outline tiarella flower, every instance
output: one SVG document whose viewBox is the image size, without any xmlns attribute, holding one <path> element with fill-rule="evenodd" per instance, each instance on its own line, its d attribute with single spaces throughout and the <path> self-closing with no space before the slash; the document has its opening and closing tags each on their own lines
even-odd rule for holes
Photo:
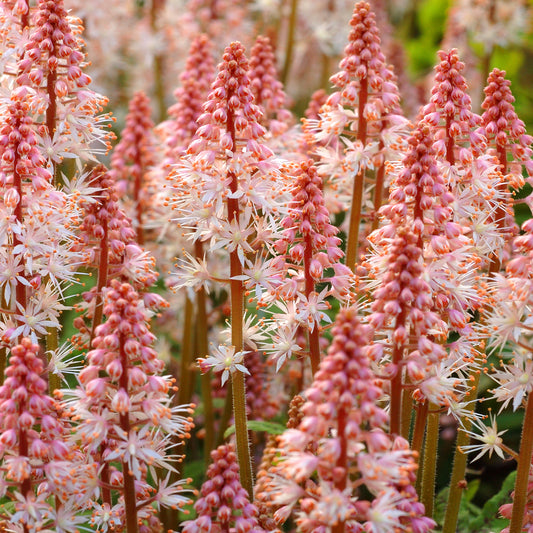
<svg viewBox="0 0 533 533">
<path fill-rule="evenodd" d="M 19 335 L 38 337 L 44 335 L 46 327 L 59 327 L 57 319 L 63 307 L 60 302 L 64 285 L 74 280 L 78 259 L 70 248 L 73 237 L 71 228 L 77 214 L 66 195 L 51 186 L 52 176 L 47 170 L 44 158 L 40 155 L 28 104 L 30 91 L 23 87 L 14 91 L 6 108 L 0 128 L 1 184 L 3 191 L 0 209 L 4 215 L 0 243 L 0 259 L 4 259 L 2 270 L 10 275 L 0 281 L 3 291 L 4 307 L 17 315 L 19 320 L 18 328 L 13 338 Z"/>
<path fill-rule="evenodd" d="M 177 220 L 192 240 L 208 241 L 211 249 L 226 248 L 229 252 L 232 344 L 235 355 L 245 351 L 243 335 L 244 305 L 244 292 L 243 269 L 256 259 L 255 254 L 266 259 L 268 235 L 262 229 L 275 225 L 278 217 L 283 214 L 288 177 L 280 172 L 281 163 L 261 141 L 265 131 L 260 123 L 261 111 L 254 103 L 248 72 L 249 65 L 242 44 L 235 42 L 226 48 L 210 93 L 204 106 L 204 112 L 198 119 L 199 126 L 183 160 L 175 166 L 170 177 L 173 182 L 170 201 L 176 210 Z M 246 427 L 244 373 L 239 369 L 232 374 L 235 408 L 236 429 L 241 481 L 252 498 L 252 484 Z"/>
<path fill-rule="evenodd" d="M 311 386 L 306 392 L 307 401 L 302 408 L 304 416 L 296 429 L 288 430 L 282 435 L 278 451 L 279 458 L 271 468 L 272 479 L 265 489 L 271 503 L 276 509 L 274 517 L 279 525 L 293 515 L 299 531 L 308 532 L 340 527 L 353 531 L 384 531 L 384 523 L 401 531 L 417 527 L 419 531 L 429 531 L 433 524 L 431 520 L 423 517 L 423 507 L 416 500 L 416 493 L 412 485 L 416 476 L 416 463 L 407 443 L 400 437 L 395 439 L 383 431 L 388 422 L 388 414 L 377 405 L 376 400 L 384 394 L 379 382 L 373 377 L 365 351 L 372 328 L 359 324 L 354 307 L 340 312 L 333 330 L 333 342 Z M 376 497 L 367 502 L 362 501 L 360 488 L 363 484 Z"/>
<path fill-rule="evenodd" d="M 249 374 L 249 372 L 243 363 L 246 352 L 240 351 L 235 353 L 235 347 L 222 345 L 211 350 L 211 353 L 208 357 L 199 359 L 199 364 L 202 372 L 206 372 L 211 368 L 216 372 L 222 371 L 222 386 L 226 382 L 230 374 L 234 373 L 237 370 Z"/>
<path fill-rule="evenodd" d="M 154 126 L 151 116 L 150 100 L 143 92 L 137 92 L 131 100 L 125 126 L 121 134 L 121 140 L 112 150 L 110 175 L 116 182 L 116 186 L 121 195 L 126 195 L 126 204 L 130 203 L 126 209 L 134 223 L 134 227 L 137 234 L 137 242 L 142 246 L 144 242 L 144 223 L 145 211 L 150 208 L 150 196 L 147 189 L 147 180 L 146 175 L 156 161 L 155 154 L 155 142 L 152 131 Z"/>
<path fill-rule="evenodd" d="M 351 271 L 339 262 L 344 254 L 339 248 L 340 240 L 337 236 L 337 229 L 330 223 L 329 214 L 325 206 L 322 191 L 322 181 L 310 159 L 295 166 L 291 173 L 296 180 L 291 192 L 293 199 L 290 205 L 288 214 L 282 221 L 283 230 L 275 244 L 274 248 L 278 255 L 275 260 L 278 270 L 286 276 L 264 297 L 267 302 L 272 301 L 273 308 L 280 307 L 280 301 L 286 305 L 290 302 L 295 308 L 295 322 L 309 332 L 309 351 L 313 372 L 317 371 L 320 357 L 319 352 L 319 339 L 321 326 L 331 320 L 325 312 L 330 307 L 326 298 L 333 294 L 342 301 L 349 301 L 352 282 Z M 283 322 L 288 323 L 286 318 L 275 313 L 273 317 L 271 326 L 273 333 L 278 331 Z M 278 367 L 287 356 L 277 352 Z M 319 293 L 316 289 L 321 282 L 329 284 Z M 291 331 L 295 334 L 296 328 L 284 328 L 284 334 Z M 334 274 L 330 277 L 326 273 L 332 269 Z M 292 343 L 284 344 L 287 348 L 292 349 Z"/>
<path fill-rule="evenodd" d="M 503 441 L 500 435 L 502 435 L 508 430 L 498 431 L 496 419 L 491 415 L 490 424 L 489 426 L 480 421 L 474 422 L 472 431 L 468 431 L 467 433 L 476 440 L 479 441 L 479 444 L 474 444 L 462 447 L 462 450 L 467 453 L 479 452 L 473 460 L 477 460 L 487 453 L 488 453 L 490 458 L 494 451 L 501 459 L 505 458 L 504 452 L 501 446 Z"/>
<path fill-rule="evenodd" d="M 170 118 L 157 127 L 157 134 L 162 137 L 165 145 L 165 164 L 175 164 L 179 156 L 184 154 L 198 127 L 197 120 L 202 113 L 202 108 L 213 80 L 215 67 L 211 51 L 212 45 L 207 35 L 200 35 L 194 39 L 191 45 L 184 70 L 180 76 L 181 86 L 173 92 L 176 102 L 169 108 L 168 113 Z"/>
<path fill-rule="evenodd" d="M 57 143 L 61 143 L 63 150 L 76 154 L 80 159 L 93 159 L 96 152 L 106 152 L 109 148 L 109 140 L 112 136 L 106 129 L 110 120 L 109 115 L 98 115 L 107 103 L 107 99 L 88 88 L 91 80 L 83 71 L 84 61 L 83 42 L 79 36 L 82 27 L 80 20 L 68 15 L 63 0 L 39 0 L 34 22 L 35 27 L 31 30 L 24 54 L 18 63 L 18 72 L 17 83 L 36 89 L 29 97 L 33 111 L 40 115 L 44 127 L 42 131 L 43 138 L 48 137 L 48 148 L 52 147 L 51 154 L 43 145 L 43 153 L 51 162 L 60 158 L 60 150 Z"/>
<path fill-rule="evenodd" d="M 341 194 L 351 198 L 346 259 L 347 266 L 353 270 L 358 259 L 360 224 L 364 217 L 363 206 L 367 203 L 377 211 L 382 202 L 383 193 L 386 189 L 385 162 L 399 159 L 406 136 L 407 121 L 401 117 L 398 90 L 393 72 L 388 67 L 381 49 L 379 34 L 374 15 L 367 2 L 361 1 L 356 4 L 350 24 L 351 30 L 343 58 L 339 65 L 341 70 L 330 79 L 337 90 L 331 95 L 319 113 L 318 122 L 308 121 L 308 129 L 317 131 L 316 140 L 328 144 L 331 139 L 340 138 L 343 142 L 321 149 L 320 158 L 327 160 L 324 167 L 319 163 L 319 172 L 325 177 L 331 179 L 335 194 Z M 395 137 L 397 142 L 388 144 L 387 129 L 401 124 L 404 131 Z M 376 182 L 372 188 L 364 176 L 368 168 L 376 168 Z M 331 172 L 331 162 L 337 162 L 341 172 Z"/>
<path fill-rule="evenodd" d="M 446 361 L 447 355 L 442 343 L 447 336 L 448 326 L 434 310 L 431 287 L 426 279 L 419 239 L 411 229 L 404 226 L 396 227 L 396 235 L 387 239 L 382 263 L 381 255 L 374 256 L 380 263 L 376 274 L 377 286 L 373 292 L 374 300 L 371 304 L 371 312 L 367 320 L 378 332 L 373 351 L 385 374 L 391 376 L 391 428 L 393 433 L 399 432 L 399 423 L 401 416 L 402 390 L 407 375 L 410 383 L 418 385 L 434 376 L 438 363 Z M 445 397 L 449 391 L 447 387 L 441 391 Z M 435 397 L 436 392 L 433 388 L 431 396 Z M 389 330 L 384 336 L 378 333 Z"/>
<path fill-rule="evenodd" d="M 173 471 L 172 458 L 167 448 L 173 445 L 167 434 L 186 435 L 190 425 L 190 419 L 183 415 L 188 413 L 189 406 L 180 406 L 177 411 L 171 410 L 169 394 L 171 378 L 161 376 L 164 365 L 151 345 L 155 337 L 149 332 L 146 312 L 138 294 L 130 285 L 114 279 L 106 289 L 103 311 L 108 320 L 96 328 L 93 349 L 87 355 L 88 365 L 79 375 L 79 388 L 69 393 L 74 399 L 69 403 L 80 421 L 75 430 L 75 438 L 81 439 L 81 445 L 92 460 L 100 465 L 99 477 L 104 486 L 113 485 L 112 476 L 120 478 L 120 495 L 119 521 L 137 529 L 137 522 L 154 524 L 159 522 L 155 513 L 157 506 L 174 501 L 166 488 L 165 497 L 156 499 L 148 479 L 148 469 L 151 465 Z M 182 493 L 183 487 L 177 483 L 174 487 L 176 494 Z M 109 490 L 102 503 L 111 504 Z M 154 468 L 150 479 L 158 486 Z M 93 507 L 93 516 L 100 511 Z"/>
<path fill-rule="evenodd" d="M 292 113 L 287 109 L 288 99 L 283 90 L 283 86 L 277 78 L 274 53 L 268 37 L 258 36 L 250 53 L 250 79 L 255 103 L 262 108 L 264 115 L 263 119 L 265 127 L 273 136 L 277 136 L 285 132 L 293 121 Z"/>
<path fill-rule="evenodd" d="M 40 376 L 43 372 L 43 364 L 38 355 L 39 346 L 32 343 L 28 338 L 24 338 L 11 349 L 10 366 L 5 370 L 5 382 L 0 388 L 0 420 L 3 430 L 0 439 L 1 453 L 3 457 L 2 480 L 10 497 L 14 502 L 10 517 L 12 523 L 22 524 L 25 531 L 49 530 L 65 531 L 61 524 L 72 524 L 71 532 L 79 520 L 75 517 L 81 510 L 81 505 L 74 495 L 79 486 L 75 486 L 72 472 L 76 470 L 76 458 L 73 447 L 66 442 L 67 426 L 59 405 L 46 394 L 47 384 Z M 51 500 L 56 497 L 56 511 L 52 508 Z"/>
<path fill-rule="evenodd" d="M 202 531 L 212 531 L 216 530 L 225 531 L 248 531 L 252 533 L 264 533 L 257 520 L 257 509 L 254 504 L 249 501 L 247 494 L 239 482 L 238 466 L 236 455 L 232 445 L 221 445 L 211 453 L 212 462 L 207 471 L 207 480 L 203 483 L 200 496 L 194 506 L 197 515 L 196 519 L 183 522 L 183 533 L 198 533 Z"/>
<path fill-rule="evenodd" d="M 83 210 L 83 216 L 79 230 L 79 239 L 74 248 L 81 252 L 84 265 L 98 269 L 98 278 L 96 286 L 84 294 L 85 305 L 78 308 L 87 308 L 86 318 L 92 320 L 92 326 L 86 323 L 85 318 L 79 317 L 75 320 L 75 325 L 80 331 L 82 336 L 76 340 L 82 343 L 89 337 L 94 337 L 95 329 L 101 321 L 102 309 L 102 292 L 109 279 L 114 278 L 130 281 L 136 289 L 146 290 L 156 282 L 155 259 L 136 244 L 136 236 L 130 220 L 125 214 L 118 204 L 118 195 L 114 181 L 102 164 L 93 169 L 91 184 L 96 191 L 93 196 L 80 200 L 80 206 Z M 165 307 L 167 304 L 163 300 L 151 298 L 147 292 L 146 296 L 147 308 Z"/>
</svg>

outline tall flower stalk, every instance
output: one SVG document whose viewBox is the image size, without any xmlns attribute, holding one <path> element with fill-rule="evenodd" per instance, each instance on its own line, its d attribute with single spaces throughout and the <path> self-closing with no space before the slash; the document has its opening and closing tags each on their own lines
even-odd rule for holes
<svg viewBox="0 0 533 533">
<path fill-rule="evenodd" d="M 375 401 L 384 394 L 379 382 L 373 375 L 367 353 L 373 328 L 360 324 L 356 311 L 353 307 L 340 311 L 333 329 L 333 342 L 311 386 L 306 392 L 307 400 L 302 408 L 303 418 L 296 429 L 289 429 L 282 435 L 277 458 L 271 470 L 273 475 L 268 491 L 271 502 L 279 507 L 273 516 L 279 525 L 293 515 L 299 531 L 303 533 L 325 530 L 340 533 L 351 531 L 389 531 L 398 530 L 429 531 L 434 525 L 433 521 L 424 517 L 424 507 L 418 501 L 413 485 L 416 475 L 416 459 L 404 438 L 391 436 L 387 433 L 388 415 Z M 360 489 L 364 485 L 372 496 L 369 500 L 362 499 Z"/>
<path fill-rule="evenodd" d="M 405 138 L 405 120 L 401 115 L 398 90 L 392 70 L 386 65 L 384 56 L 381 50 L 379 34 L 374 15 L 366 1 L 356 3 L 350 24 L 351 28 L 348 44 L 345 49 L 344 56 L 339 65 L 340 71 L 331 78 L 336 90 L 321 109 L 318 121 L 308 121 L 309 128 L 316 130 L 315 140 L 329 142 L 336 137 L 342 141 L 331 148 L 319 148 L 317 152 L 321 158 L 320 173 L 331 180 L 337 194 L 346 198 L 346 208 L 350 212 L 347 230 L 346 265 L 354 271 L 360 246 L 361 224 L 364 217 L 363 208 L 369 195 L 380 199 L 386 184 L 382 178 L 371 187 L 367 175 L 369 170 L 375 170 L 377 175 L 387 160 L 400 159 L 401 137 Z M 359 251 L 366 249 L 364 244 Z"/>
<path fill-rule="evenodd" d="M 107 497 L 101 504 L 96 497 L 89 502 L 95 524 L 105 525 L 105 516 L 124 526 L 127 533 L 136 533 L 143 530 L 142 524 L 161 527 L 155 511 L 162 507 L 183 506 L 189 499 L 183 495 L 182 480 L 169 484 L 170 472 L 174 470 L 173 455 L 166 447 L 173 446 L 168 434 L 186 436 L 190 427 L 189 406 L 171 407 L 169 395 L 173 379 L 161 375 L 164 365 L 152 347 L 155 337 L 149 330 L 147 313 L 139 294 L 128 284 L 113 278 L 105 289 L 103 313 L 107 320 L 96 328 L 91 350 L 87 355 L 88 364 L 80 374 L 78 388 L 69 392 L 71 406 L 79 423 L 75 429 L 75 435 L 87 456 L 87 461 L 96 465 L 91 471 L 97 478 L 91 481 L 92 485 L 119 492 L 120 498 L 116 503 Z M 167 476 L 162 479 L 156 472 L 156 467 Z"/>
<path fill-rule="evenodd" d="M 284 181 L 279 178 L 279 162 L 274 160 L 271 151 L 259 141 L 265 131 L 260 124 L 261 116 L 259 108 L 254 104 L 248 76 L 248 63 L 241 44 L 236 42 L 226 48 L 218 74 L 198 122 L 197 138 L 189 145 L 188 154 L 174 169 L 176 197 L 173 201 L 178 213 L 177 220 L 184 227 L 193 227 L 189 234 L 193 240 L 211 241 L 211 250 L 222 248 L 229 250 L 230 268 L 229 276 L 231 311 L 231 346 L 220 347 L 214 356 L 205 359 L 204 369 L 211 365 L 220 369 L 218 357 L 224 357 L 226 374 L 231 373 L 238 454 L 242 484 L 252 498 L 252 478 L 247 430 L 244 374 L 246 370 L 244 358 L 246 351 L 243 332 L 246 267 L 261 268 L 253 262 L 253 256 L 263 243 L 271 238 L 275 216 L 282 211 L 280 202 L 284 189 Z"/>
<path fill-rule="evenodd" d="M 129 103 L 129 112 L 126 118 L 126 125 L 122 132 L 120 141 L 113 150 L 111 158 L 111 175 L 115 180 L 120 192 L 127 194 L 126 198 L 131 200 L 131 215 L 137 235 L 137 243 L 143 247 L 145 241 L 144 232 L 144 224 L 145 212 L 150 204 L 150 198 L 147 198 L 146 183 L 146 175 L 156 161 L 155 153 L 156 149 L 152 131 L 154 126 L 151 116 L 151 108 L 149 99 L 143 92 L 137 92 Z"/>
</svg>

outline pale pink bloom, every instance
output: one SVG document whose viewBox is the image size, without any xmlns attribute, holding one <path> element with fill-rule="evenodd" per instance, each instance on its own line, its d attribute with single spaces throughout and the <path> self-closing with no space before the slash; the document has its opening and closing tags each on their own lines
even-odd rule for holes
<svg viewBox="0 0 533 533">
<path fill-rule="evenodd" d="M 241 485 L 239 479 L 239 471 L 236 454 L 232 445 L 222 445 L 211 452 L 213 463 L 207 468 L 207 478 L 201 489 L 201 494 L 194 506 L 197 514 L 197 519 L 183 522 L 184 533 L 196 533 L 202 531 L 220 530 L 225 531 L 246 531 L 252 533 L 266 533 L 259 525 L 257 519 L 258 511 L 254 504 L 250 502 L 247 494 Z"/>
<path fill-rule="evenodd" d="M 204 358 L 199 358 L 199 364 L 203 374 L 212 368 L 214 372 L 218 372 L 222 371 L 222 386 L 228 380 L 229 376 L 237 370 L 249 374 L 249 372 L 243 363 L 246 352 L 243 351 L 235 352 L 235 346 L 230 346 L 222 345 L 212 349 L 210 355 Z"/>
<path fill-rule="evenodd" d="M 473 461 L 477 460 L 487 453 L 489 453 L 489 459 L 494 451 L 501 459 L 505 459 L 504 451 L 501 447 L 503 441 L 500 436 L 508 430 L 498 431 L 496 418 L 491 415 L 490 420 L 490 425 L 487 425 L 480 421 L 474 421 L 473 430 L 466 432 L 477 441 L 481 444 L 473 444 L 461 447 L 465 453 L 479 452 Z"/>
<path fill-rule="evenodd" d="M 364 349 L 368 343 L 373 330 L 359 322 L 354 308 L 342 309 L 333 328 L 333 342 L 311 386 L 305 393 L 307 400 L 302 408 L 303 418 L 296 429 L 287 430 L 282 436 L 278 449 L 279 459 L 271 468 L 271 479 L 266 489 L 267 496 L 275 507 L 274 517 L 279 525 L 292 515 L 298 525 L 298 530 L 307 533 L 326 530 L 342 523 L 351 531 L 385 531 L 383 524 L 395 522 L 399 530 L 409 530 L 415 520 L 420 520 L 420 531 L 429 531 L 434 524 L 431 520 L 423 518 L 424 508 L 418 501 L 413 485 L 416 478 L 417 465 L 407 442 L 400 437 L 395 439 L 384 431 L 389 421 L 388 415 L 376 402 L 384 393 L 380 383 L 374 376 Z M 365 503 L 360 489 L 363 485 L 377 497 Z"/>
</svg>

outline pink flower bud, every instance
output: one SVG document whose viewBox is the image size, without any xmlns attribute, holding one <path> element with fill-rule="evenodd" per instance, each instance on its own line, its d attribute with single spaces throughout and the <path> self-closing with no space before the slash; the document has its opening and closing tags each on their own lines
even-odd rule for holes
<svg viewBox="0 0 533 533">
<path fill-rule="evenodd" d="M 111 403 L 111 407 L 118 413 L 124 415 L 128 413 L 131 409 L 131 402 L 127 392 L 121 388 L 115 395 Z"/>
</svg>

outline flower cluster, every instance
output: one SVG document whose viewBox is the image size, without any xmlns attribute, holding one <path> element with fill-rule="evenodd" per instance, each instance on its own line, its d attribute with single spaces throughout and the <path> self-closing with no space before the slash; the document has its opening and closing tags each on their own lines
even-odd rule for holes
<svg viewBox="0 0 533 533">
<path fill-rule="evenodd" d="M 200 496 L 195 503 L 194 508 L 198 516 L 195 520 L 183 522 L 183 533 L 199 533 L 205 531 L 246 531 L 252 533 L 261 533 L 265 531 L 259 525 L 257 519 L 257 510 L 254 504 L 249 501 L 248 496 L 239 481 L 237 457 L 232 445 L 221 445 L 211 453 L 212 463 L 207 470 L 207 480 L 203 483 Z"/>
<path fill-rule="evenodd" d="M 153 528 L 158 522 L 156 511 L 161 506 L 168 507 L 186 504 L 189 499 L 183 495 L 182 480 L 169 484 L 170 472 L 174 471 L 173 458 L 167 449 L 173 445 L 170 435 L 185 437 L 191 426 L 188 414 L 189 406 L 171 407 L 169 393 L 172 386 L 172 378 L 161 376 L 164 364 L 152 346 L 156 337 L 149 330 L 147 313 L 139 294 L 129 285 L 113 278 L 106 289 L 103 312 L 107 320 L 96 328 L 93 348 L 87 355 L 88 364 L 79 375 L 79 388 L 68 392 L 73 396 L 70 405 L 79 423 L 75 429 L 75 435 L 87 457 L 95 466 L 89 471 L 99 476 L 93 483 L 97 494 L 102 493 L 102 502 L 97 498 L 91 501 L 94 522 L 103 527 L 102 504 L 109 507 L 107 517 L 136 531 L 138 521 Z M 108 490 L 119 491 L 119 502 L 112 501 Z M 98 489 L 101 482 L 108 492 Z"/>
<path fill-rule="evenodd" d="M 432 521 L 424 517 L 424 507 L 418 502 L 413 485 L 416 475 L 416 460 L 404 439 L 390 436 L 385 432 L 389 416 L 377 403 L 383 394 L 379 381 L 374 378 L 366 352 L 372 329 L 360 324 L 354 307 L 340 312 L 333 330 L 333 342 L 311 386 L 306 392 L 307 401 L 302 408 L 304 416 L 297 429 L 287 430 L 281 438 L 280 458 L 272 469 L 272 480 L 268 490 L 272 504 L 281 506 L 274 514 L 276 521 L 283 524 L 292 513 L 299 531 L 308 532 L 340 527 L 350 531 L 369 531 L 382 532 L 396 530 L 429 531 L 433 525 Z M 374 497 L 367 501 L 356 495 L 363 484 Z"/>
</svg>

